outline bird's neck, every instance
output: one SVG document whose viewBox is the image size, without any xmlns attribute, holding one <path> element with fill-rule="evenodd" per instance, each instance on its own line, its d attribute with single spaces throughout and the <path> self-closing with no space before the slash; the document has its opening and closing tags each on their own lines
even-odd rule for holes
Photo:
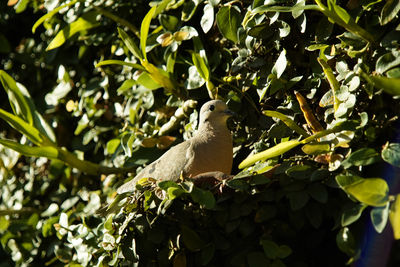
<svg viewBox="0 0 400 267">
<path fill-rule="evenodd" d="M 228 138 L 225 140 L 230 140 L 231 138 L 231 134 L 229 130 L 226 125 L 226 122 L 222 123 L 214 124 L 206 122 L 199 125 L 199 128 L 195 136 L 199 138 L 205 139 L 220 138 Z"/>
</svg>

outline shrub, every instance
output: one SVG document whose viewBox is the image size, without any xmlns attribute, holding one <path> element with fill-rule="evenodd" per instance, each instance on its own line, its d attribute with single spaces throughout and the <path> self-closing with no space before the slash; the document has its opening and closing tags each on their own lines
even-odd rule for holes
<svg viewBox="0 0 400 267">
<path fill-rule="evenodd" d="M 389 238 L 400 238 L 398 185 L 395 178 L 400 166 L 400 149 L 397 106 L 400 93 L 399 28 L 399 4 L 395 1 L 262 1 L 177 1 L 165 0 L 156 2 L 138 1 L 63 1 L 11 0 L 1 4 L 0 54 L 2 52 L 0 79 L 5 92 L 0 113 L 3 130 L 0 141 L 1 192 L 0 224 L 3 264 L 34 265 L 106 266 L 110 265 L 173 266 L 338 266 L 355 262 L 380 261 L 396 265 L 397 257 L 365 257 L 372 238 L 367 227 L 372 228 L 379 240 L 392 230 Z M 134 170 L 160 156 L 170 145 L 190 137 L 198 124 L 196 107 L 210 98 L 222 98 L 239 116 L 228 124 L 233 133 L 235 146 L 233 175 L 230 179 L 202 184 L 189 179 L 157 183 L 151 179 L 142 180 L 134 193 L 115 196 L 116 188 L 134 175 Z"/>
</svg>

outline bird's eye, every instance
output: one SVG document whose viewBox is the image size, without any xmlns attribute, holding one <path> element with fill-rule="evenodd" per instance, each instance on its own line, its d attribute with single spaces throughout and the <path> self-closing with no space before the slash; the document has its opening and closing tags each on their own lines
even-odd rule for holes
<svg viewBox="0 0 400 267">
<path fill-rule="evenodd" d="M 214 105 L 210 105 L 209 110 L 212 111 L 216 108 L 215 107 Z"/>
</svg>

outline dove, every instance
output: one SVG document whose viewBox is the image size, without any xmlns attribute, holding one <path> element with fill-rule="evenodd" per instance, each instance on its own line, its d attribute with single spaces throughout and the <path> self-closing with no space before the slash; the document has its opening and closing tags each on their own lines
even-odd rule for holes
<svg viewBox="0 0 400 267">
<path fill-rule="evenodd" d="M 137 181 L 143 178 L 153 178 L 159 181 L 171 180 L 174 181 L 178 180 L 181 174 L 185 177 L 195 177 L 196 175 L 208 172 L 221 172 L 226 174 L 230 174 L 233 160 L 233 146 L 231 133 L 226 124 L 228 118 L 232 116 L 233 112 L 229 110 L 226 104 L 220 100 L 212 100 L 205 103 L 200 109 L 199 126 L 193 137 L 172 147 L 159 158 L 147 166 L 134 177 L 133 179 L 122 185 L 117 189 L 117 193 L 120 194 L 135 190 Z"/>
</svg>

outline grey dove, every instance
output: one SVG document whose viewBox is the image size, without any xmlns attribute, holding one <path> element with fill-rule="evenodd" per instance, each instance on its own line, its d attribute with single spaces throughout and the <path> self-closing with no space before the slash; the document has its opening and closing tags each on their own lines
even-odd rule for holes
<svg viewBox="0 0 400 267">
<path fill-rule="evenodd" d="M 233 154 L 232 136 L 226 124 L 227 119 L 233 114 L 222 100 L 212 100 L 205 103 L 200 110 L 200 120 L 198 129 L 192 138 L 172 147 L 158 159 L 147 166 L 131 180 L 118 188 L 117 193 L 120 194 L 134 190 L 138 179 L 151 177 L 159 181 L 168 180 L 178 180 L 181 173 L 186 177 L 192 177 L 205 172 L 219 171 L 229 175 L 232 167 Z"/>
</svg>

